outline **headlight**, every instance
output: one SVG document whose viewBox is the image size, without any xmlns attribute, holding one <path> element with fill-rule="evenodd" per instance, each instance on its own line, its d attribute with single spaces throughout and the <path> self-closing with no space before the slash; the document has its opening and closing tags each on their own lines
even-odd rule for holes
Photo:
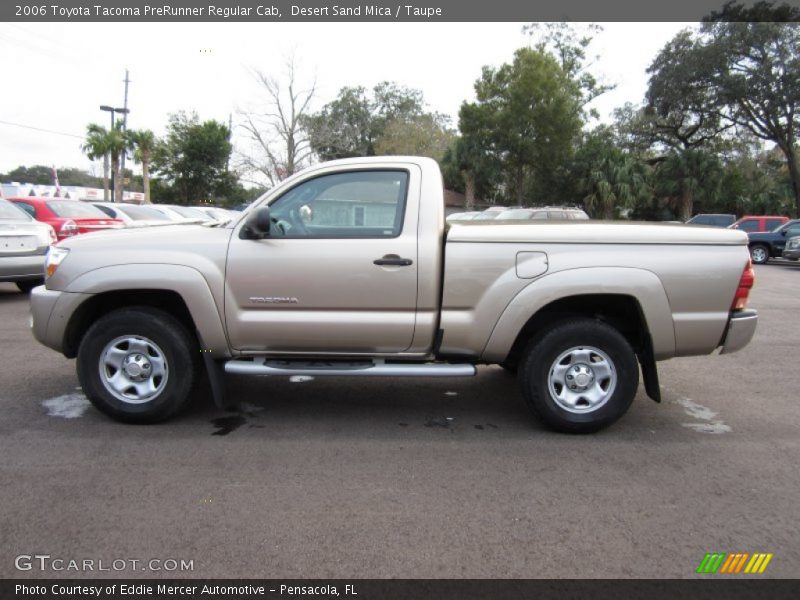
<svg viewBox="0 0 800 600">
<path fill-rule="evenodd" d="M 67 256 L 69 252 L 69 250 L 55 246 L 49 249 L 45 263 L 45 267 L 46 277 L 49 278 L 53 276 L 57 270 L 59 266 Z"/>
<path fill-rule="evenodd" d="M 793 238 L 788 241 L 787 245 L 787 249 L 793 249 L 800 248 L 800 238 Z"/>
</svg>

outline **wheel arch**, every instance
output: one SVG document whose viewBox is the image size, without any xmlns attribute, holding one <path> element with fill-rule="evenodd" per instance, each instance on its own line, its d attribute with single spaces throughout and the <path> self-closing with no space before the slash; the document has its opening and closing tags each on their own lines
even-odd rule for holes
<svg viewBox="0 0 800 600">
<path fill-rule="evenodd" d="M 675 352 L 675 331 L 669 301 L 660 279 L 653 272 L 633 268 L 600 267 L 562 271 L 539 279 L 529 285 L 513 298 L 499 318 L 482 353 L 482 359 L 488 362 L 504 362 L 551 322 L 571 316 L 587 316 L 604 320 L 616 325 L 623 333 L 627 331 L 634 349 L 647 338 L 651 338 L 654 357 L 658 360 L 672 357 Z"/>
<path fill-rule="evenodd" d="M 71 282 L 66 292 L 79 292 L 88 296 L 69 317 L 63 333 L 62 352 L 69 357 L 75 357 L 82 338 L 91 323 L 112 310 L 137 306 L 147 306 L 161 309 L 173 316 L 187 328 L 192 335 L 197 337 L 204 350 L 215 358 L 228 357 L 230 353 L 220 313 L 208 283 L 198 271 L 192 268 L 178 265 L 127 265 L 101 268 L 90 272 Z"/>
</svg>

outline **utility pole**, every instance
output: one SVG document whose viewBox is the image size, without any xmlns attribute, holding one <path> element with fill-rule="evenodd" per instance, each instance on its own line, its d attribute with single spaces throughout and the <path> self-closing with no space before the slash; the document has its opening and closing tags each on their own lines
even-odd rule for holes
<svg viewBox="0 0 800 600">
<path fill-rule="evenodd" d="M 232 140 L 232 113 L 229 113 L 229 132 L 228 141 L 231 142 Z M 226 172 L 230 171 L 229 170 L 230 152 L 226 160 Z"/>
<path fill-rule="evenodd" d="M 127 117 L 129 112 L 128 105 L 128 86 L 130 82 L 128 69 L 126 67 L 125 73 L 124 86 L 123 123 L 123 132 L 127 131 Z M 124 194 L 125 162 L 127 151 L 123 151 L 121 158 L 121 167 L 122 175 L 120 183 L 122 187 L 122 194 Z"/>
</svg>

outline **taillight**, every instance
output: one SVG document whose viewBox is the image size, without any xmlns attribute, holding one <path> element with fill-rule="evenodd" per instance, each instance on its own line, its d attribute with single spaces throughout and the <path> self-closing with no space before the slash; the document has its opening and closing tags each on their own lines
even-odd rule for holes
<svg viewBox="0 0 800 600">
<path fill-rule="evenodd" d="M 746 307 L 750 291 L 754 284 L 755 276 L 751 261 L 748 261 L 740 279 L 733 301 L 731 308 L 731 310 L 742 310 Z"/>
<path fill-rule="evenodd" d="M 53 227 L 48 225 L 48 231 L 51 245 L 57 243 L 58 239 L 54 230 Z"/>
<path fill-rule="evenodd" d="M 60 237 L 64 237 L 76 235 L 79 233 L 79 229 L 75 222 L 70 220 L 66 220 L 61 226 L 59 230 Z"/>
</svg>

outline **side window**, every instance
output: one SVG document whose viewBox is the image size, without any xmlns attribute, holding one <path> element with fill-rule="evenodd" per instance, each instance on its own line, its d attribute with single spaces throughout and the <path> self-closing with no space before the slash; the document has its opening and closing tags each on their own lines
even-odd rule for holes
<svg viewBox="0 0 800 600">
<path fill-rule="evenodd" d="M 782 225 L 784 221 L 781 219 L 767 219 L 766 222 L 766 231 L 771 231 Z"/>
<path fill-rule="evenodd" d="M 550 220 L 564 220 L 567 218 L 565 213 L 563 212 L 565 211 L 549 211 L 548 215 Z"/>
<path fill-rule="evenodd" d="M 115 218 L 116 216 L 114 212 L 110 207 L 102 206 L 103 205 L 98 206 L 96 205 L 99 209 L 105 213 L 110 217 Z"/>
<path fill-rule="evenodd" d="M 785 236 L 787 239 L 791 237 L 798 236 L 800 236 L 800 225 L 795 225 L 790 227 L 786 230 L 786 234 Z"/>
<path fill-rule="evenodd" d="M 352 238 L 357 237 L 371 238 L 396 237 L 401 233 L 405 209 L 409 175 L 406 171 L 369 171 L 363 170 L 321 176 L 301 183 L 287 192 L 270 205 L 270 214 L 272 225 L 270 235 L 276 237 Z"/>
<path fill-rule="evenodd" d="M 16 206 L 22 209 L 32 217 L 36 218 L 36 213 L 35 208 L 33 205 L 23 202 L 15 202 Z"/>
<path fill-rule="evenodd" d="M 744 231 L 758 231 L 758 226 L 759 224 L 757 220 L 748 220 L 740 223 L 737 228 Z"/>
<path fill-rule="evenodd" d="M 547 212 L 545 211 L 538 211 L 533 213 L 531 217 L 532 220 L 547 220 L 548 216 Z"/>
</svg>

